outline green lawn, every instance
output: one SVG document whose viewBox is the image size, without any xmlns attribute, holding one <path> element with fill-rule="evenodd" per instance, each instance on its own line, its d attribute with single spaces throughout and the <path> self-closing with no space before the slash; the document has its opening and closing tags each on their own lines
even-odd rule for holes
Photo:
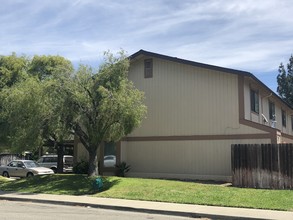
<svg viewBox="0 0 293 220">
<path fill-rule="evenodd" d="M 158 201 L 180 203 L 208 205 L 252 208 L 269 209 L 293 211 L 293 190 L 269 190 L 251 189 L 237 188 L 229 186 L 224 186 L 217 184 L 205 184 L 190 182 L 150 179 L 130 178 L 108 177 L 103 178 L 104 184 L 103 192 L 96 192 L 93 188 L 94 178 L 89 178 L 84 175 L 53 175 L 51 176 L 39 176 L 12 181 L 7 181 L 7 179 L 0 177 L 0 190 L 36 193 L 66 194 L 69 195 L 81 195 L 90 194 L 91 196 L 100 197 L 117 198 L 139 200 Z"/>
</svg>

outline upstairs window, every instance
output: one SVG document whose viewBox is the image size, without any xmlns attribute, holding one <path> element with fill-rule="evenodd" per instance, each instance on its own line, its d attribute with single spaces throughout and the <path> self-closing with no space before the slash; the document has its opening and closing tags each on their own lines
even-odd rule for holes
<svg viewBox="0 0 293 220">
<path fill-rule="evenodd" d="M 273 102 L 269 102 L 269 119 L 273 121 L 275 121 L 275 104 Z"/>
<path fill-rule="evenodd" d="M 145 59 L 144 62 L 144 78 L 152 78 L 153 76 L 153 60 L 151 59 Z"/>
<path fill-rule="evenodd" d="M 283 109 L 282 111 L 282 126 L 285 127 L 286 127 L 286 113 Z"/>
<path fill-rule="evenodd" d="M 251 111 L 256 112 L 254 113 L 259 113 L 259 97 L 258 92 L 254 90 L 250 90 L 250 95 L 251 107 Z"/>
</svg>

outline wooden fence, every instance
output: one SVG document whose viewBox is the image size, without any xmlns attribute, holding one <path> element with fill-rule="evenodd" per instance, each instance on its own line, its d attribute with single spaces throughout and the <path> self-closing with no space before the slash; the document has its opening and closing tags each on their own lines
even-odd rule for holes
<svg viewBox="0 0 293 220">
<path fill-rule="evenodd" d="M 232 186 L 255 188 L 284 189 L 293 189 L 293 144 L 262 144 L 252 145 L 241 144 L 237 145 L 231 145 L 232 171 Z"/>
<path fill-rule="evenodd" d="M 0 165 L 6 165 L 11 161 L 16 159 L 20 159 L 19 158 L 16 154 L 0 154 Z"/>
</svg>

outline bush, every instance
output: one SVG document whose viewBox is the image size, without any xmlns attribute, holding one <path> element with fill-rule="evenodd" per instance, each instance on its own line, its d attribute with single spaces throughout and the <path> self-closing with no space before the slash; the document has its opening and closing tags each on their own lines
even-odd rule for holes
<svg viewBox="0 0 293 220">
<path fill-rule="evenodd" d="M 78 162 L 73 168 L 73 172 L 76 174 L 87 174 L 88 172 L 89 167 L 89 163 L 85 161 L 80 161 L 82 162 Z"/>
<path fill-rule="evenodd" d="M 127 165 L 126 162 L 121 162 L 121 163 L 116 165 L 115 167 L 116 167 L 117 176 L 121 177 L 125 177 L 125 173 L 127 173 L 130 169 L 130 165 Z"/>
</svg>

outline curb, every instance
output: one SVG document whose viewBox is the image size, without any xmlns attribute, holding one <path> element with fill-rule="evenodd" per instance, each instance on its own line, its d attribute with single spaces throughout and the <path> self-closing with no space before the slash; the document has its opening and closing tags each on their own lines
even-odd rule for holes
<svg viewBox="0 0 293 220">
<path fill-rule="evenodd" d="M 225 219 L 230 220 L 237 219 L 242 220 L 246 219 L 257 220 L 264 219 L 262 218 L 256 218 L 246 217 L 232 216 L 220 215 L 204 213 L 184 212 L 178 211 L 162 210 L 158 210 L 143 208 L 138 208 L 121 206 L 113 205 L 107 205 L 79 202 L 57 201 L 42 199 L 18 198 L 1 196 L 0 196 L 0 200 L 14 201 L 25 202 L 39 203 L 46 204 L 60 205 L 73 206 L 81 206 L 88 207 L 105 209 L 112 210 L 123 211 L 136 212 L 154 214 L 168 215 L 185 217 L 196 218 L 220 219 Z"/>
</svg>

